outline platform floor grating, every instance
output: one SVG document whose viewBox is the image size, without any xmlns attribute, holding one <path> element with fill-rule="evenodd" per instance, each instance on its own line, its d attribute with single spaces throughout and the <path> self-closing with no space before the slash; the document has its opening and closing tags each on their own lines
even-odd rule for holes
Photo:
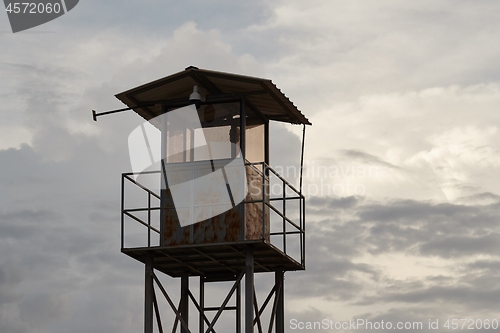
<svg viewBox="0 0 500 333">
<path fill-rule="evenodd" d="M 271 244 L 263 241 L 246 241 L 240 242 L 209 244 L 199 244 L 175 246 L 164 246 L 133 248 L 122 248 L 122 252 L 135 259 L 144 263 L 152 256 L 155 269 L 173 277 L 179 277 L 187 274 L 191 276 L 204 276 L 208 279 L 218 280 L 231 279 L 245 268 L 246 250 L 252 248 L 254 253 L 254 272 L 288 271 L 303 270 L 304 268 L 301 264 Z"/>
</svg>

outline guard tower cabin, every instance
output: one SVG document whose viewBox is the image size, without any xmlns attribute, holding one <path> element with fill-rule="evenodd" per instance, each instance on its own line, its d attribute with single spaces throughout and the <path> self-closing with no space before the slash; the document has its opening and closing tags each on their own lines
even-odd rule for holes
<svg viewBox="0 0 500 333">
<path fill-rule="evenodd" d="M 183 71 L 126 91 L 115 96 L 148 122 L 129 137 L 129 147 L 142 147 L 144 157 L 138 164 L 148 161 L 149 166 L 122 175 L 122 252 L 145 264 L 145 333 L 164 330 L 156 297 L 158 290 L 164 295 L 175 315 L 173 331 L 194 332 L 188 310 L 194 306 L 198 313 L 196 325 L 199 332 L 215 332 L 222 311 L 235 311 L 235 332 L 241 332 L 241 318 L 244 318 L 244 332 L 249 333 L 262 328 L 261 313 L 271 310 L 269 326 L 276 332 L 284 332 L 284 305 L 283 280 L 284 272 L 305 269 L 305 201 L 299 187 L 291 184 L 269 166 L 270 120 L 293 124 L 311 125 L 309 121 L 270 80 L 188 67 Z M 221 307 L 205 306 L 205 284 L 213 281 L 235 281 Z M 264 303 L 258 306 L 254 288 L 254 272 L 275 274 L 275 283 Z M 174 303 L 156 275 L 155 270 L 176 278 L 182 278 L 179 305 Z M 199 299 L 190 292 L 189 283 L 193 277 L 199 278 Z M 245 279 L 244 314 L 241 305 L 241 283 Z M 143 231 L 128 233 L 139 225 Z M 229 299 L 236 298 L 234 306 L 228 306 Z M 208 311 L 217 312 L 210 321 Z M 135 161 L 131 150 L 132 166 Z"/>
</svg>

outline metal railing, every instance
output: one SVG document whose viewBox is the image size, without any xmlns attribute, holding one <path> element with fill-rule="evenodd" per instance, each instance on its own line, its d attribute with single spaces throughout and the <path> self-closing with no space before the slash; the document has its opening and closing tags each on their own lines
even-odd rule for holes
<svg viewBox="0 0 500 333">
<path fill-rule="evenodd" d="M 252 203 L 262 203 L 263 224 L 262 226 L 263 234 L 262 236 L 265 240 L 267 231 L 271 238 L 269 242 L 273 245 L 278 245 L 273 240 L 273 235 L 281 239 L 281 247 L 277 246 L 287 255 L 291 254 L 287 246 L 287 240 L 290 235 L 298 235 L 299 239 L 300 262 L 304 267 L 305 263 L 305 198 L 297 189 L 272 168 L 263 162 L 256 162 L 254 163 L 246 163 L 247 166 L 253 167 L 255 171 L 259 173 L 261 177 L 262 191 L 265 194 L 262 199 L 245 200 L 243 204 Z M 287 203 L 298 201 L 298 224 L 287 215 Z M 266 211 L 269 211 L 269 215 L 276 214 L 281 223 L 281 230 L 273 231 L 277 224 L 273 222 L 271 216 L 266 218 Z M 266 222 L 268 218 L 270 221 L 270 231 L 266 230 Z M 277 207 L 281 203 L 281 210 Z M 275 189 L 278 184 L 278 192 Z M 289 226 L 292 230 L 288 231 Z M 292 191 L 292 194 L 287 194 Z"/>
<path fill-rule="evenodd" d="M 257 204 L 262 207 L 262 238 L 279 249 L 285 254 L 297 260 L 304 266 L 305 262 L 305 198 L 298 190 L 274 170 L 263 162 L 251 163 L 246 162 L 246 167 L 251 169 L 260 179 L 261 195 L 256 198 L 249 196 L 239 205 Z M 159 246 L 161 242 L 160 222 L 161 200 L 159 185 L 161 181 L 161 170 L 136 173 L 131 172 L 122 174 L 121 195 L 121 248 L 151 247 Z M 126 246 L 126 223 L 129 219 L 146 228 L 147 236 L 147 242 L 141 241 L 141 246 Z M 155 177 L 158 185 L 157 189 L 153 190 L 136 179 L 136 175 Z M 133 202 L 141 200 L 148 203 L 137 206 L 130 204 L 125 188 L 130 185 L 134 186 L 135 196 Z M 295 235 L 298 239 L 298 244 L 290 244 L 290 238 Z M 295 211 L 296 219 L 290 217 L 290 211 Z M 157 212 L 158 216 L 152 217 L 153 212 Z M 297 249 L 299 254 L 297 257 Z"/>
<path fill-rule="evenodd" d="M 151 247 L 152 232 L 156 233 L 158 237 L 158 245 L 161 234 L 159 228 L 155 228 L 152 224 L 152 211 L 161 211 L 160 201 L 161 199 L 159 191 L 156 193 L 139 182 L 132 177 L 140 174 L 138 173 L 128 172 L 130 173 L 123 173 L 121 183 L 121 249 L 125 248 L 125 218 L 127 217 L 146 227 L 147 229 L 147 247 Z M 131 208 L 126 208 L 126 200 L 125 189 L 126 181 L 134 185 L 146 195 L 147 201 L 147 207 Z M 156 175 L 161 176 L 160 171 L 141 172 L 140 175 L 148 174 L 151 175 Z M 147 216 L 145 221 L 136 214 L 140 212 L 146 212 Z M 152 202 L 154 199 L 158 201 L 157 205 L 153 206 Z"/>
</svg>

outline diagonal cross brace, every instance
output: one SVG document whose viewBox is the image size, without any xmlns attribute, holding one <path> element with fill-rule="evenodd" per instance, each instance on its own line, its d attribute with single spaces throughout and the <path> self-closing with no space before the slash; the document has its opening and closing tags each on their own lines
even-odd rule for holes
<svg viewBox="0 0 500 333">
<path fill-rule="evenodd" d="M 177 310 L 175 306 L 172 301 L 168 295 L 166 291 L 157 277 L 154 273 L 152 275 L 154 280 L 157 284 L 175 314 L 177 319 L 181 322 L 182 326 L 190 333 L 191 333 L 186 322 L 185 321 Z"/>
<path fill-rule="evenodd" d="M 217 313 L 213 319 L 212 322 L 208 328 L 207 327 L 206 333 L 209 333 L 213 328 L 213 327 L 218 319 L 222 313 L 222 312 L 226 306 L 233 294 L 243 277 L 245 273 L 244 269 L 238 277 L 225 299 Z"/>
</svg>

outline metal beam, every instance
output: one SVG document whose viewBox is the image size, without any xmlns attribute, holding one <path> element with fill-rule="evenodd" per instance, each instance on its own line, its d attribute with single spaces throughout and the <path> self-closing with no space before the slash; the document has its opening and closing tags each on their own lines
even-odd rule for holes
<svg viewBox="0 0 500 333">
<path fill-rule="evenodd" d="M 275 284 L 277 292 L 275 296 L 277 300 L 276 305 L 276 333 L 284 333 L 284 271 L 275 271 Z"/>
<path fill-rule="evenodd" d="M 271 298 L 274 294 L 276 289 L 276 284 L 271 290 L 266 298 L 266 299 L 260 309 L 258 313 L 259 318 L 260 317 L 264 311 Z M 255 324 L 257 319 L 258 318 L 254 319 L 254 324 Z"/>
<path fill-rule="evenodd" d="M 189 276 L 186 274 L 181 277 L 181 300 L 180 313 L 185 322 L 189 324 L 189 295 L 188 297 L 189 289 Z M 181 327 L 181 333 L 188 333 L 188 332 L 187 328 Z"/>
<path fill-rule="evenodd" d="M 152 291 L 153 295 L 153 299 L 154 305 L 155 315 L 157 322 L 159 333 L 163 333 L 163 328 L 161 320 L 161 316 L 160 314 L 156 296 L 154 289 L 153 287 Z"/>
<path fill-rule="evenodd" d="M 188 291 L 189 295 L 190 298 L 193 303 L 197 309 L 200 315 L 200 319 L 199 317 L 200 323 L 200 332 L 204 332 L 204 322 L 210 325 L 210 321 L 208 319 L 205 315 L 202 307 L 199 305 L 194 296 L 190 291 Z M 215 331 L 216 330 L 212 329 L 212 332 L 215 333 Z"/>
<path fill-rule="evenodd" d="M 245 279 L 245 333 L 254 333 L 253 326 L 253 315 L 254 311 L 253 304 L 254 282 L 254 256 L 253 249 L 249 247 L 246 251 L 246 256 Z"/>
<path fill-rule="evenodd" d="M 235 332 L 237 333 L 241 333 L 241 287 L 241 280 L 238 284 L 236 293 L 236 328 Z"/>
<path fill-rule="evenodd" d="M 176 316 L 176 317 L 181 323 L 182 327 L 186 328 L 188 333 L 190 333 L 188 326 L 188 325 L 184 320 L 180 314 L 180 312 L 176 308 L 174 304 L 166 291 L 160 281 L 153 272 L 152 275 L 154 280 L 167 301 L 171 308 L 174 312 Z"/>
<path fill-rule="evenodd" d="M 255 314 L 255 318 L 254 323 L 257 323 L 258 331 L 259 333 L 263 333 L 262 328 L 262 326 L 259 311 L 257 299 L 256 294 L 254 289 L 253 297 Z"/>
<path fill-rule="evenodd" d="M 242 278 L 245 273 L 243 270 L 235 282 L 233 286 L 226 297 L 219 310 L 214 317 L 211 323 L 207 329 L 206 332 L 207 333 L 211 330 L 212 330 L 217 321 L 222 313 L 223 310 L 226 306 L 232 296 L 234 292 L 237 288 Z"/>
<path fill-rule="evenodd" d="M 199 299 L 200 304 L 199 311 L 199 315 L 200 313 L 199 320 L 199 332 L 202 333 L 204 332 L 204 322 L 206 319 L 205 312 L 204 314 L 205 300 L 204 296 L 205 292 L 205 285 L 204 276 L 201 275 L 199 278 Z M 209 324 L 208 320 L 207 319 L 207 324 Z"/>
<path fill-rule="evenodd" d="M 153 257 L 149 256 L 146 260 L 145 265 L 145 307 L 144 314 L 145 318 L 144 321 L 144 333 L 153 333 L 153 306 L 154 300 L 153 287 L 154 289 L 153 282 Z"/>
</svg>

